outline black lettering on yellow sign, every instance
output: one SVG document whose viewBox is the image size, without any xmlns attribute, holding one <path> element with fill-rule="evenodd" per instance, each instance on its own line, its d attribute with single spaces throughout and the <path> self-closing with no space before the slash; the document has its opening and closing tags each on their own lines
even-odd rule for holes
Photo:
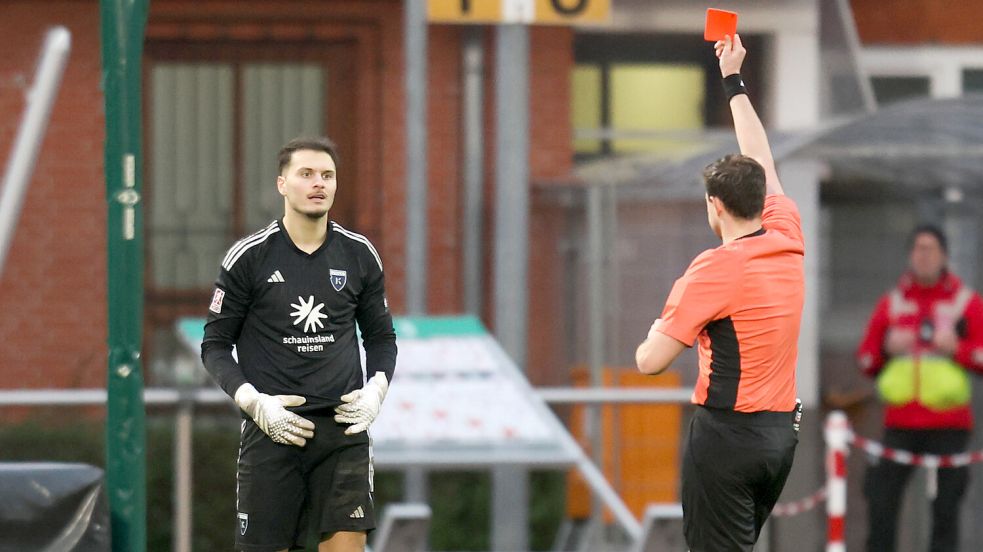
<svg viewBox="0 0 983 552">
<path fill-rule="evenodd" d="M 511 7 L 524 9 L 520 10 L 525 15 L 533 14 L 533 20 L 523 22 L 531 24 L 548 24 L 571 25 L 597 23 L 604 22 L 608 16 L 611 0 L 425 0 L 428 7 L 428 21 L 436 23 L 448 23 L 491 24 L 507 22 L 515 23 L 516 11 L 505 9 Z"/>
<path fill-rule="evenodd" d="M 551 0 L 551 3 L 555 11 L 559 14 L 567 16 L 575 16 L 585 11 L 587 7 L 589 0 L 562 0 Z M 469 0 L 462 0 L 462 2 L 466 2 Z"/>
</svg>

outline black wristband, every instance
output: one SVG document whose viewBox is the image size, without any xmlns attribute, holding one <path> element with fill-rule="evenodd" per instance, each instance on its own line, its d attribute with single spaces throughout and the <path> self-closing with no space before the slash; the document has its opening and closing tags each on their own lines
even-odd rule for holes
<svg viewBox="0 0 983 552">
<path fill-rule="evenodd" d="M 740 74 L 736 73 L 722 78 L 722 83 L 726 97 L 728 102 L 734 97 L 741 94 L 747 95 L 748 93 Z"/>
</svg>

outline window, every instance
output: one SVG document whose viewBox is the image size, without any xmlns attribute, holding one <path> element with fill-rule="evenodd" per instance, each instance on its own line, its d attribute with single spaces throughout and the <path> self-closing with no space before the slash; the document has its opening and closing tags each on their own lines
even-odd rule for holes
<svg viewBox="0 0 983 552">
<path fill-rule="evenodd" d="M 614 131 L 668 131 L 698 129 L 704 126 L 705 79 L 701 67 L 693 65 L 644 64 L 613 64 L 610 71 L 610 124 Z M 661 150 L 672 146 L 673 141 L 665 139 L 622 138 L 612 140 L 612 148 L 617 152 Z"/>
<path fill-rule="evenodd" d="M 603 112 L 602 71 L 598 65 L 575 65 L 572 76 L 571 88 L 572 106 L 571 112 L 573 129 L 603 129 L 605 116 Z M 603 141 L 597 138 L 574 138 L 574 149 L 577 153 L 588 154 L 602 153 Z"/>
<path fill-rule="evenodd" d="M 720 88 L 719 68 L 709 43 L 703 41 L 702 36 L 686 35 L 620 35 L 596 33 L 585 33 L 577 36 L 575 43 L 576 66 L 571 77 L 572 98 L 571 117 L 575 132 L 574 149 L 580 159 L 600 155 L 649 151 L 663 152 L 681 147 L 678 137 L 660 135 L 731 124 L 729 111 Z M 743 72 L 759 85 L 755 93 L 762 94 L 765 87 L 757 77 L 762 73 L 754 61 L 749 61 Z M 761 49 L 765 43 L 759 37 L 749 36 L 744 38 L 749 48 Z"/>
<path fill-rule="evenodd" d="M 970 69 L 964 69 L 962 75 L 963 89 L 964 93 L 983 93 L 983 69 L 979 68 L 974 68 Z"/>
<path fill-rule="evenodd" d="M 602 102 L 602 71 L 598 66 L 582 65 L 575 68 L 573 78 L 573 107 L 572 111 L 574 128 L 601 131 L 606 127 L 615 136 L 603 138 L 586 137 L 575 138 L 575 150 L 582 154 L 593 154 L 612 151 L 617 153 L 660 150 L 672 147 L 673 140 L 641 137 L 655 132 L 697 129 L 704 127 L 703 109 L 705 85 L 703 72 L 699 67 L 690 65 L 654 64 L 614 64 L 609 66 L 606 83 L 608 93 L 607 102 Z"/>
<path fill-rule="evenodd" d="M 878 105 L 885 105 L 900 101 L 930 96 L 930 79 L 926 76 L 872 76 L 871 83 Z"/>
<path fill-rule="evenodd" d="M 151 78 L 150 170 L 151 194 L 146 228 L 150 263 L 150 283 L 153 288 L 192 289 L 209 286 L 215 275 L 214 259 L 220 256 L 233 232 L 234 154 L 233 137 L 234 131 L 233 102 L 234 73 L 232 66 L 216 64 L 169 63 L 154 66 Z"/>
<path fill-rule="evenodd" d="M 263 64 L 161 63 L 152 68 L 151 180 L 153 191 L 148 227 L 149 255 L 153 259 L 151 277 L 154 288 L 191 289 L 210 288 L 216 276 L 217 263 L 232 241 L 282 215 L 282 200 L 275 190 L 276 152 L 283 143 L 296 135 L 320 135 L 324 133 L 324 76 L 322 68 L 311 64 Z M 236 123 L 234 85 L 239 81 L 240 118 Z M 242 132 L 234 132 L 237 124 Z"/>
</svg>

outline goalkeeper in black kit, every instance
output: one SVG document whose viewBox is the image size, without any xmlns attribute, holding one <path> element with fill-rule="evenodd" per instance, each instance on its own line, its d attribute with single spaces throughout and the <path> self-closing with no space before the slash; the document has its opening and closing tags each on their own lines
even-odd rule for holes
<svg viewBox="0 0 983 552">
<path fill-rule="evenodd" d="M 365 550 L 366 533 L 376 526 L 371 492 L 373 474 L 370 439 L 366 430 L 378 414 L 394 372 L 396 357 L 395 333 L 385 293 L 383 265 L 378 253 L 368 239 L 328 219 L 337 186 L 337 156 L 330 140 L 316 138 L 292 140 L 279 151 L 276 189 L 284 199 L 285 215 L 261 230 L 236 242 L 225 255 L 210 305 L 201 352 L 206 369 L 242 410 L 236 505 L 236 549 L 249 552 L 274 552 L 318 541 L 318 552 Z M 356 331 L 357 324 L 365 351 L 365 369 L 363 373 Z"/>
</svg>

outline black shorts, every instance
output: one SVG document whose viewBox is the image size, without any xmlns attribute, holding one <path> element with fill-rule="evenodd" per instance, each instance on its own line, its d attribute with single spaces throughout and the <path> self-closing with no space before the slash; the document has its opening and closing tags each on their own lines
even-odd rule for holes
<svg viewBox="0 0 983 552">
<path fill-rule="evenodd" d="M 251 420 L 244 420 L 242 424 L 237 476 L 236 549 L 248 552 L 275 551 L 317 543 L 323 535 L 339 531 L 367 532 L 375 528 L 375 513 L 371 494 L 373 473 L 370 440 L 366 432 L 348 436 L 343 433 L 349 424 L 337 424 L 331 416 L 304 416 L 315 423 L 314 437 L 303 448 L 275 443 Z"/>
<path fill-rule="evenodd" d="M 697 407 L 691 420 L 683 459 L 682 474 L 682 501 L 685 539 L 691 552 L 720 552 L 751 551 L 764 523 L 778 499 L 791 469 L 798 438 L 793 425 L 793 413 L 771 412 L 745 413 Z"/>
</svg>

